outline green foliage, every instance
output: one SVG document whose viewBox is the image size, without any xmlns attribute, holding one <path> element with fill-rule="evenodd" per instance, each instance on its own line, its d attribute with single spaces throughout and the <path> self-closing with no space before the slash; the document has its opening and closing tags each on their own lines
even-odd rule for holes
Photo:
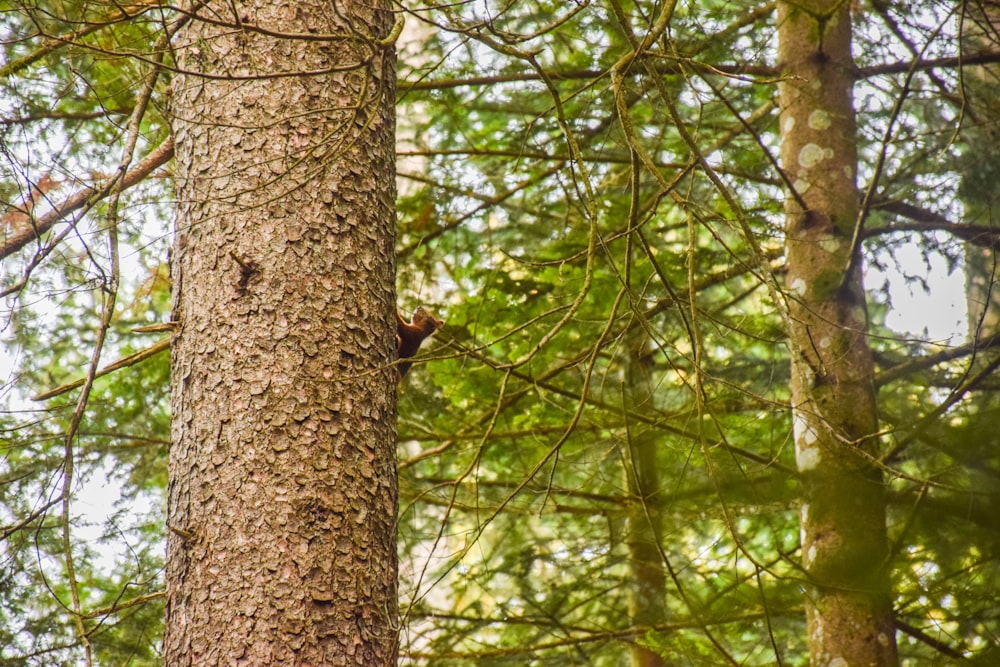
<svg viewBox="0 0 1000 667">
<path fill-rule="evenodd" d="M 676 662 L 718 665 L 720 645 L 741 664 L 806 664 L 797 527 L 797 485 L 788 411 L 788 361 L 783 324 L 745 230 L 766 254 L 781 248 L 782 189 L 773 161 L 777 148 L 774 80 L 708 75 L 694 63 L 732 64 L 732 53 L 753 54 L 757 65 L 773 57 L 770 13 L 746 20 L 747 6 L 725 5 L 718 13 L 678 6 L 664 50 L 674 49 L 693 61 L 648 58 L 663 76 L 658 82 L 638 60 L 622 81 L 633 137 L 658 167 L 641 164 L 637 185 L 610 75 L 570 75 L 590 67 L 605 72 L 630 48 L 616 16 L 605 6 L 569 18 L 567 7 L 552 10 L 565 24 L 531 38 L 502 54 L 491 36 L 519 17 L 520 6 L 498 15 L 482 37 L 471 31 L 434 74 L 442 82 L 467 76 L 475 62 L 490 62 L 493 83 L 408 93 L 401 108 L 412 102 L 426 119 L 431 183 L 417 188 L 402 204 L 400 264 L 404 286 L 434 274 L 439 282 L 423 287 L 424 300 L 444 304 L 448 324 L 427 366 L 417 368 L 401 399 L 402 551 L 414 656 L 450 656 L 446 664 L 621 664 L 628 643 L 638 641 Z M 947 141 L 956 128 L 933 94 L 908 96 L 903 115 L 890 114 L 901 76 L 860 82 L 863 173 L 886 150 L 882 197 L 926 198 L 913 181 L 930 182 L 953 165 Z M 622 450 L 641 439 L 650 440 L 660 492 L 644 501 L 644 512 L 657 518 L 661 557 L 671 573 L 662 591 L 667 611 L 657 628 L 637 631 L 630 626 L 632 518 L 637 499 L 628 492 L 629 463 Z M 914 493 L 943 498 L 952 493 L 929 483 L 946 468 L 962 480 L 971 472 L 945 454 L 916 456 L 926 467 L 910 470 L 908 456 L 886 469 L 894 490 L 892 515 L 899 573 L 920 560 L 908 544 L 930 545 L 937 538 L 917 529 Z M 885 387 L 883 425 L 888 432 L 910 433 L 942 397 L 935 387 L 956 386 L 957 377 L 928 379 L 915 368 L 901 392 Z M 932 352 L 882 328 L 873 340 L 886 369 Z M 947 629 L 970 654 L 984 650 L 994 632 L 970 596 L 970 611 L 981 621 Z M 632 359 L 647 369 L 656 394 L 639 412 L 623 408 Z M 921 629 L 937 614 L 961 618 L 955 607 L 916 610 L 901 595 L 900 618 Z M 697 158 L 671 121 L 671 106 L 715 171 L 683 169 Z M 915 660 L 941 659 L 932 645 L 903 638 L 901 654 Z M 896 237 L 881 234 L 868 243 L 875 263 L 890 261 Z M 644 5 L 621 8 L 639 36 L 653 23 Z M 982 593 L 995 595 L 995 558 L 985 555 L 974 568 L 987 567 Z M 951 422 L 940 422 L 955 455 L 968 433 Z M 430 37 L 435 52 L 446 52 L 458 37 L 445 30 Z M 537 49 L 552 80 L 540 81 L 528 55 Z M 865 63 L 894 62 L 880 41 Z M 432 217 L 409 214 L 408 200 L 436 210 Z M 926 238 L 926 251 L 952 253 L 955 247 Z M 948 572 L 965 582 L 980 575 L 954 565 Z M 880 141 L 889 123 L 906 145 Z M 958 597 L 954 581 L 935 574 L 930 578 Z M 952 534 L 959 541 L 984 528 L 966 525 Z M 932 205 L 943 212 L 957 205 L 946 194 Z M 961 560 L 967 547 L 939 545 Z M 970 486 L 953 492 L 970 503 Z M 637 349 L 624 342 L 637 333 L 642 342 Z M 997 496 L 979 485 L 984 500 Z M 872 312 L 892 306 L 876 301 Z"/>
</svg>

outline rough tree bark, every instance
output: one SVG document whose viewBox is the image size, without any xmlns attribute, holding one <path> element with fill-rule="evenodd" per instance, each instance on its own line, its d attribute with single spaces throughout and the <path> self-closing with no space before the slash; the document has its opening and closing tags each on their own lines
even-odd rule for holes
<svg viewBox="0 0 1000 667">
<path fill-rule="evenodd" d="M 851 25 L 848 4 L 839 0 L 811 0 L 778 4 L 779 59 L 784 71 L 780 93 L 783 166 L 795 189 L 786 206 L 787 289 L 791 322 L 793 424 L 797 463 L 802 476 L 801 536 L 802 566 L 812 586 L 806 596 L 809 647 L 812 665 L 896 665 L 897 659 L 887 560 L 884 485 L 880 469 L 871 463 L 879 446 L 872 359 L 866 338 L 867 318 L 856 230 L 859 206 L 856 179 L 857 145 L 852 93 Z"/>
<path fill-rule="evenodd" d="M 394 57 L 388 1 L 285 2 L 250 1 L 191 5 L 198 16 L 178 37 L 171 109 L 176 146 L 177 215 L 173 267 L 175 318 L 180 324 L 172 346 L 172 439 L 168 509 L 167 623 L 164 647 L 166 665 L 395 665 L 397 620 L 394 320 Z"/>
</svg>

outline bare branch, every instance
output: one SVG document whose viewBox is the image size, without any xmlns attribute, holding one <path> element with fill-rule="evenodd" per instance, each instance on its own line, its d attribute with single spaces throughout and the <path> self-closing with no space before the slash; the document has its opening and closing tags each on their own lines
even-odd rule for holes
<svg viewBox="0 0 1000 667">
<path fill-rule="evenodd" d="M 18 251 L 47 232 L 57 223 L 71 213 L 86 206 L 91 206 L 108 194 L 108 181 L 98 185 L 80 190 L 70 196 L 50 211 L 39 218 L 28 228 L 0 241 L 0 260 Z M 157 168 L 169 161 L 174 155 L 173 137 L 168 137 L 164 142 L 126 173 L 121 182 L 121 190 L 127 189 L 139 183 Z"/>
<path fill-rule="evenodd" d="M 965 241 L 978 245 L 991 246 L 1000 235 L 1000 228 L 986 225 L 978 225 L 954 222 L 940 213 L 900 201 L 888 201 L 874 204 L 872 209 L 887 211 L 909 219 L 908 222 L 863 229 L 862 238 L 866 239 L 881 235 L 899 232 L 922 232 L 945 231 Z"/>
</svg>

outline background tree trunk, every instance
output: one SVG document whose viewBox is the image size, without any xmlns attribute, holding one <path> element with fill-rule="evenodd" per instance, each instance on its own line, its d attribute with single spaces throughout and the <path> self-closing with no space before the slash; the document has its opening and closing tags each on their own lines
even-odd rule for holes
<svg viewBox="0 0 1000 667">
<path fill-rule="evenodd" d="M 1000 139 L 1000 112 L 998 108 L 997 84 L 1000 79 L 1000 69 L 995 65 L 975 65 L 964 68 L 964 86 L 965 113 L 973 117 L 965 131 L 970 147 L 963 156 L 969 167 L 964 174 L 962 192 L 966 223 L 982 225 L 995 231 L 965 244 L 967 307 L 970 339 L 987 342 L 1000 331 L 1000 269 L 997 265 L 998 236 L 995 230 L 1000 219 L 1000 193 L 996 185 L 1000 162 L 996 149 Z M 1000 6 L 996 2 L 968 3 L 963 23 L 962 51 L 967 56 L 996 49 L 1000 39 Z"/>
<path fill-rule="evenodd" d="M 394 52 L 380 43 L 390 32 L 393 20 L 387 3 L 326 2 L 274 3 L 259 1 L 240 4 L 209 4 L 180 35 L 172 104 L 178 207 L 173 263 L 174 319 L 181 323 L 172 347 L 172 441 L 168 510 L 167 623 L 164 651 L 166 665 L 394 664 L 396 659 L 396 519 L 394 323 Z M 244 26 L 264 27 L 280 38 Z"/>
<path fill-rule="evenodd" d="M 628 440 L 622 444 L 625 456 L 625 484 L 628 494 L 625 534 L 630 569 L 629 612 L 633 626 L 650 628 L 666 622 L 669 618 L 666 601 L 667 574 L 663 557 L 663 491 L 657 449 L 662 443 L 647 425 L 636 423 L 628 430 Z M 653 363 L 646 338 L 638 328 L 630 338 L 627 355 L 624 361 L 624 406 L 638 414 L 655 414 L 655 395 L 649 369 Z M 638 643 L 632 647 L 630 664 L 634 667 L 660 667 L 665 663 L 659 654 Z"/>
<path fill-rule="evenodd" d="M 858 194 L 855 182 L 857 155 L 852 89 L 851 26 L 847 3 L 822 1 L 778 5 L 779 59 L 784 77 L 780 92 L 783 167 L 795 190 L 786 207 L 787 290 L 791 324 L 791 396 L 797 466 L 802 475 L 801 536 L 802 564 L 813 590 L 805 596 L 811 664 L 892 665 L 897 663 L 888 571 L 884 488 L 881 470 L 870 462 L 878 450 L 878 427 L 871 355 L 866 338 L 867 316 L 855 230 L 858 223 Z"/>
</svg>

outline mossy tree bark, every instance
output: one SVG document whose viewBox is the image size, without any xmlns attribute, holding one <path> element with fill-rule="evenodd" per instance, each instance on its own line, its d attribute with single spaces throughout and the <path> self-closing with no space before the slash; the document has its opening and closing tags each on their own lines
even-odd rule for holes
<svg viewBox="0 0 1000 667">
<path fill-rule="evenodd" d="M 633 423 L 628 430 L 628 440 L 624 442 L 625 484 L 629 500 L 625 517 L 625 541 L 628 551 L 630 582 L 628 605 L 632 625 L 637 628 L 652 628 L 669 621 L 666 592 L 667 574 L 662 545 L 664 514 L 662 510 L 663 484 L 657 452 L 663 443 L 645 424 Z M 627 410 L 639 414 L 655 414 L 655 395 L 650 371 L 651 360 L 644 335 L 638 331 L 630 337 L 624 372 L 624 399 Z M 637 642 L 631 648 L 630 663 L 631 667 L 662 667 L 664 660 L 659 654 Z"/>
<path fill-rule="evenodd" d="M 978 122 L 963 130 L 970 147 L 963 157 L 968 166 L 963 175 L 961 190 L 965 215 L 964 221 L 993 231 L 978 236 L 965 245 L 967 304 L 970 339 L 992 344 L 1000 330 L 1000 267 L 997 262 L 1000 236 L 996 231 L 1000 217 L 1000 192 L 995 185 L 1000 174 L 1000 157 L 995 149 L 1000 141 L 1000 116 L 997 91 L 1000 80 L 1000 68 L 996 65 L 973 65 L 964 68 L 963 100 L 967 107 L 964 111 Z M 969 3 L 962 25 L 962 50 L 967 56 L 1000 49 L 1000 5 L 993 3 Z M 986 356 L 986 364 L 995 355 L 988 353 L 979 358 L 980 363 Z"/>
<path fill-rule="evenodd" d="M 857 144 L 852 92 L 851 24 L 848 3 L 826 0 L 779 4 L 779 58 L 784 74 L 780 94 L 783 167 L 794 189 L 786 207 L 787 293 L 791 326 L 793 419 L 797 464 L 802 476 L 801 534 L 802 566 L 811 586 L 806 598 L 809 649 L 812 665 L 894 665 L 897 661 L 887 557 L 885 489 L 881 471 L 873 462 L 880 446 L 871 354 L 867 342 L 866 302 L 857 247 L 859 199 L 856 183 Z"/>
<path fill-rule="evenodd" d="M 174 318 L 180 324 L 172 346 L 172 441 L 168 508 L 167 623 L 164 650 L 166 665 L 395 665 L 397 649 L 394 319 L 394 55 L 389 2 L 253 2 L 194 4 L 194 17 L 175 40 L 178 74 L 174 81 L 171 113 L 176 143 L 177 222 L 173 256 Z"/>
</svg>

